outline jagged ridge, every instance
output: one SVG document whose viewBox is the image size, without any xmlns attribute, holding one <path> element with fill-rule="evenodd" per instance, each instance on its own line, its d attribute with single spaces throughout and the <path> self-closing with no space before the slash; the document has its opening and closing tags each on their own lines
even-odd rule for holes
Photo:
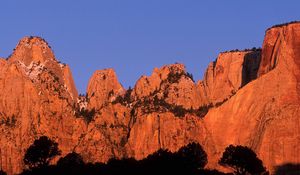
<svg viewBox="0 0 300 175">
<path fill-rule="evenodd" d="M 133 89 L 125 90 L 118 81 L 115 72 L 110 69 L 95 72 L 88 85 L 87 95 L 77 98 L 77 92 L 68 66 L 58 62 L 46 42 L 39 38 L 25 38 L 19 43 L 11 57 L 7 60 L 1 60 L 0 81 L 0 109 L 1 123 L 0 128 L 2 133 L 0 150 L 1 168 L 11 174 L 20 171 L 23 167 L 22 158 L 26 149 L 34 139 L 41 135 L 45 135 L 57 141 L 64 155 L 72 151 L 80 153 L 86 161 L 95 162 L 100 161 L 104 162 L 111 158 L 133 157 L 141 159 L 161 148 L 165 148 L 174 151 L 192 141 L 199 142 L 208 154 L 210 167 L 216 167 L 217 159 L 225 147 L 230 144 L 240 144 L 248 146 L 255 150 L 271 171 L 274 166 L 287 162 L 300 163 L 298 146 L 299 142 L 298 119 L 300 70 L 299 66 L 300 46 L 300 25 L 293 24 L 267 31 L 262 50 L 221 53 L 216 61 L 209 65 L 203 80 L 195 83 L 182 64 L 176 64 L 155 68 L 151 76 L 142 76 L 137 82 Z M 83 117 L 89 116 L 89 120 L 84 121 Z M 196 111 L 204 107 L 204 111 Z M 285 150 L 282 153 L 275 150 Z M 209 110 L 204 106 L 210 106 Z"/>
</svg>

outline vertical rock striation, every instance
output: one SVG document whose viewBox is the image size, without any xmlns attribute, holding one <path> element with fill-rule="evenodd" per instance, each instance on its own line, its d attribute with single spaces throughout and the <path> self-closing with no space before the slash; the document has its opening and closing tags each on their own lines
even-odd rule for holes
<svg viewBox="0 0 300 175">
<path fill-rule="evenodd" d="M 0 143 L 1 141 L 0 150 L 1 168 L 10 174 L 18 172 L 24 167 L 22 159 L 26 149 L 36 138 L 42 135 L 46 135 L 58 142 L 60 147 L 64 154 L 70 152 L 73 145 L 78 139 L 75 133 L 80 132 L 83 128 L 81 122 L 74 117 L 74 111 L 73 107 L 76 103 L 77 93 L 76 89 L 74 85 L 70 70 L 65 71 L 66 66 L 59 63 L 55 58 L 49 46 L 43 39 L 36 37 L 25 37 L 19 43 L 11 57 L 7 61 L 1 60 L 0 85 L 0 128 L 1 132 Z"/>
<path fill-rule="evenodd" d="M 276 166 L 288 163 L 299 163 L 300 152 L 299 107 L 299 88 L 300 32 L 300 23 L 290 24 L 290 25 L 277 27 L 267 30 L 265 39 L 263 44 L 262 59 L 258 73 L 260 77 L 247 85 L 240 90 L 227 102 L 218 108 L 213 109 L 205 116 L 204 121 L 208 129 L 212 134 L 216 149 L 218 152 L 211 163 L 214 167 L 217 159 L 226 146 L 230 144 L 238 144 L 248 146 L 257 152 L 269 170 L 273 171 Z"/>
<path fill-rule="evenodd" d="M 252 80 L 256 79 L 257 73 L 259 67 L 261 52 L 260 50 L 255 50 L 253 51 L 234 51 L 226 52 L 219 54 L 217 60 L 209 64 L 204 76 L 203 80 L 198 82 L 198 85 L 200 93 L 201 94 L 206 97 L 207 103 L 211 103 L 213 104 L 220 103 L 226 100 L 236 93 L 239 89 L 248 83 Z"/>
<path fill-rule="evenodd" d="M 71 71 L 68 65 L 58 62 L 47 43 L 39 37 L 26 37 L 21 40 L 11 56 L 7 59 L 0 59 L 0 167 L 9 174 L 19 173 L 24 167 L 22 159 L 26 150 L 33 141 L 41 135 L 45 135 L 58 142 L 63 155 L 73 151 L 81 154 L 86 162 L 105 162 L 112 158 L 132 157 L 142 159 L 161 148 L 175 151 L 184 145 L 194 141 L 200 143 L 208 154 L 209 160 L 208 168 L 218 168 L 217 162 L 225 148 L 231 144 L 244 145 L 253 149 L 263 161 L 269 170 L 273 171 L 275 166 L 287 163 L 300 163 L 300 122 L 299 118 L 300 72 L 300 23 L 295 23 L 273 27 L 267 30 L 262 50 L 233 51 L 221 53 L 215 61 L 209 64 L 203 79 L 195 83 L 190 73 L 186 72 L 184 64 L 173 64 L 154 69 L 150 76 L 142 76 L 137 82 L 133 89 L 125 90 L 119 82 L 113 69 L 108 69 L 96 71 L 90 80 L 86 96 L 78 96 Z"/>
</svg>

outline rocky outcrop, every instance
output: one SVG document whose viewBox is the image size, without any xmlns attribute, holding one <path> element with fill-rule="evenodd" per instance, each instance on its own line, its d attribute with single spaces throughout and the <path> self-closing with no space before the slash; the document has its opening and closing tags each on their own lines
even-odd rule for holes
<svg viewBox="0 0 300 175">
<path fill-rule="evenodd" d="M 24 37 L 24 38 L 20 40 L 20 41 L 14 50 L 13 54 L 11 55 L 9 59 L 11 62 L 18 61 L 19 61 L 25 64 L 24 65 L 28 66 L 33 62 L 39 62 L 43 63 L 47 62 L 56 61 L 55 57 L 52 51 L 47 42 L 43 39 L 39 37 Z"/>
<path fill-rule="evenodd" d="M 86 117 L 91 117 L 88 126 L 87 131 L 83 133 L 79 142 L 75 148 L 76 152 L 79 152 L 87 162 L 105 162 L 112 158 L 118 158 L 125 157 L 126 153 L 124 149 L 124 146 L 127 141 L 127 136 L 129 131 L 130 109 L 118 103 L 113 103 L 117 97 L 124 96 L 125 90 L 118 81 L 116 74 L 113 69 L 108 69 L 104 70 L 100 70 L 95 72 L 90 81 L 87 90 L 87 95 L 86 97 L 87 105 L 84 109 Z"/>
<path fill-rule="evenodd" d="M 204 101 L 198 92 L 197 87 L 194 82 L 192 75 L 186 72 L 184 64 L 171 64 L 173 65 L 163 66 L 161 69 L 155 68 L 151 76 L 147 77 L 143 76 L 138 80 L 133 90 L 132 94 L 135 100 L 142 99 L 146 97 L 153 96 L 157 95 L 158 98 L 164 98 L 168 103 L 182 106 L 186 108 L 192 108 L 196 109 L 205 103 L 202 102 Z"/>
<path fill-rule="evenodd" d="M 75 87 L 71 87 L 73 80 L 69 70 L 65 75 L 64 66 L 58 63 L 52 53 L 48 45 L 40 38 L 35 38 L 26 37 L 20 41 L 11 57 L 6 61 L 2 61 L 2 66 L 0 76 L 0 128 L 1 132 L 0 143 L 0 156 L 1 168 L 10 174 L 18 172 L 23 168 L 23 163 L 22 159 L 25 152 L 29 145 L 38 137 L 42 135 L 46 135 L 55 140 L 59 143 L 60 147 L 64 154 L 70 152 L 73 144 L 77 142 L 78 138 L 76 132 L 82 132 L 84 123 L 74 117 L 74 111 L 73 107 L 75 103 L 75 99 L 77 95 Z"/>
<path fill-rule="evenodd" d="M 87 97 L 89 102 L 88 104 L 88 108 L 91 109 L 96 108 L 94 109 L 99 109 L 115 100 L 116 97 L 124 94 L 125 90 L 122 86 L 118 81 L 116 74 L 113 69 L 107 69 L 105 70 L 100 70 L 95 72 L 89 82 L 87 90 Z"/>
<path fill-rule="evenodd" d="M 173 64 L 160 68 L 156 68 L 150 77 L 142 76 L 137 82 L 131 94 L 133 100 L 130 101 L 131 117 L 132 124 L 130 126 L 130 131 L 128 135 L 128 141 L 126 145 L 127 154 L 131 157 L 141 159 L 161 148 L 176 151 L 181 147 L 193 141 L 200 141 L 204 144 L 209 139 L 204 131 L 205 129 L 200 118 L 206 114 L 207 110 L 205 102 L 193 80 L 192 75 L 186 72 L 184 65 L 180 64 Z M 205 109 L 200 108 L 205 105 Z"/>
<path fill-rule="evenodd" d="M 215 166 L 216 160 L 227 145 L 232 144 L 246 145 L 256 151 L 269 170 L 274 170 L 274 165 L 281 165 L 287 163 L 299 163 L 300 152 L 299 107 L 299 91 L 300 29 L 300 23 L 288 25 L 269 29 L 266 33 L 266 37 L 264 41 L 262 53 L 262 61 L 260 65 L 259 72 L 260 77 L 247 85 L 237 92 L 237 94 L 221 106 L 213 109 L 205 116 L 204 121 L 208 129 L 211 133 L 211 137 L 214 141 L 214 147 L 218 152 L 210 165 Z"/>
<path fill-rule="evenodd" d="M 172 112 L 159 113 L 155 112 L 151 113 L 138 116 L 135 123 L 131 129 L 130 136 L 127 144 L 126 145 L 129 155 L 134 157 L 140 159 L 144 158 L 153 153 L 159 149 L 168 149 L 174 152 L 178 150 L 181 147 L 191 142 L 198 142 L 203 145 L 212 144 L 211 140 L 207 134 L 205 126 L 202 121 L 197 116 L 188 114 L 182 118 L 176 117 Z M 214 153 L 214 149 L 207 149 L 206 151 L 209 153 Z"/>
<path fill-rule="evenodd" d="M 291 22 L 293 23 L 289 23 L 281 25 L 276 25 L 275 27 L 269 28 L 266 32 L 266 34 L 263 45 L 263 49 L 264 51 L 262 55 L 262 59 L 259 70 L 259 76 L 263 76 L 262 75 L 267 73 L 273 69 L 275 68 L 278 63 L 279 55 L 282 49 L 280 49 L 284 40 L 289 40 L 293 49 L 297 50 L 299 46 L 297 45 L 299 32 L 298 25 L 299 27 L 299 22 Z M 294 58 L 298 58 L 299 55 L 295 55 L 296 57 Z M 295 54 L 297 54 L 296 51 Z"/>
<path fill-rule="evenodd" d="M 1 69 L 6 63 L 6 59 L 2 58 L 0 58 L 0 71 Z"/>
<path fill-rule="evenodd" d="M 221 53 L 218 57 L 216 61 L 210 63 L 207 69 L 203 80 L 198 82 L 199 93 L 206 98 L 206 103 L 211 103 L 213 104 L 220 103 L 226 100 L 236 93 L 238 90 L 252 80 L 256 79 L 259 65 L 260 61 L 261 51 L 259 50 L 255 50 L 251 51 L 233 51 Z"/>
<path fill-rule="evenodd" d="M 137 82 L 133 89 L 125 90 L 119 82 L 115 73 L 112 69 L 96 71 L 89 82 L 86 95 L 78 96 L 69 66 L 57 61 L 51 49 L 45 41 L 38 37 L 26 37 L 20 41 L 11 57 L 7 59 L 0 59 L 0 165 L 2 169 L 11 174 L 20 172 L 24 166 L 22 159 L 26 150 L 33 141 L 41 135 L 45 135 L 57 141 L 64 155 L 73 151 L 81 154 L 86 162 L 105 162 L 111 158 L 133 157 L 141 159 L 161 148 L 175 151 L 182 146 L 194 141 L 199 142 L 208 154 L 209 168 L 218 168 L 217 162 L 226 146 L 231 144 L 245 145 L 253 149 L 264 162 L 269 170 L 273 170 L 275 166 L 287 163 L 299 163 L 300 132 L 299 128 L 300 58 L 300 23 L 294 23 L 289 25 L 279 26 L 267 30 L 262 50 L 254 50 L 238 51 L 221 53 L 216 60 L 209 65 L 205 74 L 204 79 L 195 83 L 191 74 L 187 73 L 183 64 L 174 64 L 155 68 L 151 76 L 142 76 Z"/>
<path fill-rule="evenodd" d="M 63 81 L 65 82 L 65 86 L 67 89 L 67 90 L 70 94 L 72 98 L 72 99 L 76 100 L 78 97 L 78 93 L 76 88 L 75 83 L 73 79 L 71 71 L 69 66 L 65 64 L 60 64 L 61 68 L 62 68 L 63 76 Z"/>
<path fill-rule="evenodd" d="M 222 53 L 215 62 L 211 63 L 206 73 L 203 81 L 200 81 L 196 84 L 194 83 L 191 75 L 185 71 L 185 67 L 181 64 L 176 64 L 165 66 L 159 69 L 155 69 L 150 77 L 143 76 L 138 81 L 132 93 L 133 100 L 130 105 L 134 111 L 135 121 L 130 130 L 128 142 L 126 145 L 128 154 L 136 158 L 141 159 L 161 148 L 175 151 L 190 142 L 195 141 L 201 143 L 206 149 L 209 155 L 216 155 L 218 151 L 214 146 L 214 142 L 211 138 L 211 132 L 207 128 L 202 118 L 206 115 L 206 112 L 220 102 L 227 100 L 237 92 L 242 87 L 251 81 L 255 79 L 259 64 L 261 50 L 255 51 L 245 51 Z"/>
</svg>

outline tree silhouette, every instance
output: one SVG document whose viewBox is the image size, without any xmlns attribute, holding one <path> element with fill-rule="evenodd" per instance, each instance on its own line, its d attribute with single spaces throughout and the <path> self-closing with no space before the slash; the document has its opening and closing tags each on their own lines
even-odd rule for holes
<svg viewBox="0 0 300 175">
<path fill-rule="evenodd" d="M 255 175 L 264 174 L 268 174 L 265 167 L 264 167 L 262 162 L 252 150 L 247 147 L 241 146 L 237 146 L 229 145 L 225 150 L 222 157 L 219 161 L 219 164 L 223 166 L 231 167 L 235 170 L 235 174 L 240 175 L 244 175 L 248 174 Z"/>
<path fill-rule="evenodd" d="M 35 168 L 40 168 L 48 166 L 50 161 L 56 156 L 61 154 L 61 152 L 58 148 L 58 144 L 50 139 L 46 136 L 41 136 L 39 139 L 35 140 L 33 144 L 28 148 L 25 154 L 25 156 L 23 160 L 26 166 L 27 165 L 30 169 Z"/>
<path fill-rule="evenodd" d="M 140 168 L 142 172 L 143 173 L 148 175 L 149 174 L 165 174 L 167 173 L 172 174 L 174 170 L 174 169 L 178 168 L 176 160 L 174 154 L 167 150 L 161 149 L 150 155 L 146 158 L 140 161 L 139 164 Z"/>
<path fill-rule="evenodd" d="M 188 145 L 181 148 L 179 150 L 176 154 L 180 157 L 178 158 L 183 161 L 185 168 L 197 170 L 198 169 L 203 169 L 207 163 L 208 161 L 206 152 L 203 149 L 199 143 L 195 143 L 195 142 L 188 144 Z"/>
<path fill-rule="evenodd" d="M 68 154 L 64 157 L 59 159 L 59 160 L 57 163 L 57 168 L 59 173 L 62 174 L 71 174 L 75 175 L 84 174 L 84 172 L 83 172 L 85 164 L 81 156 L 78 154 L 74 152 Z"/>
<path fill-rule="evenodd" d="M 299 175 L 300 173 L 300 164 L 296 164 L 288 163 L 289 164 L 284 164 L 276 167 L 275 170 L 274 175 Z"/>
<path fill-rule="evenodd" d="M 49 161 L 60 152 L 57 147 L 57 144 L 46 137 L 41 137 L 40 139 L 36 140 L 29 150 L 38 150 L 38 152 L 46 152 L 50 153 L 42 155 L 53 155 L 51 156 L 43 156 L 48 158 L 39 159 L 35 158 L 34 160 L 43 160 L 44 163 L 31 163 L 33 168 L 25 170 L 20 175 L 51 175 L 55 174 L 90 175 L 118 175 L 122 174 L 139 175 L 148 175 L 175 174 L 194 175 L 198 174 L 205 175 L 234 175 L 232 174 L 227 174 L 216 170 L 204 169 L 204 168 L 207 163 L 207 155 L 199 143 L 191 143 L 181 148 L 176 152 L 171 152 L 167 150 L 161 149 L 142 160 L 135 160 L 134 158 L 114 159 L 116 158 L 111 159 L 106 163 L 89 163 L 85 164 L 82 158 L 79 154 L 73 152 L 58 160 L 57 165 L 49 165 Z M 230 145 L 225 151 L 220 161 L 221 165 L 232 167 L 236 170 L 235 174 L 254 175 L 261 175 L 266 172 L 264 167 L 262 166 L 262 162 L 258 159 L 253 151 L 246 147 Z M 41 153 L 37 154 L 35 151 L 35 157 L 41 157 Z M 47 149 L 45 149 L 45 145 L 47 145 Z M 57 150 L 55 151 L 48 151 L 50 150 Z"/>
</svg>

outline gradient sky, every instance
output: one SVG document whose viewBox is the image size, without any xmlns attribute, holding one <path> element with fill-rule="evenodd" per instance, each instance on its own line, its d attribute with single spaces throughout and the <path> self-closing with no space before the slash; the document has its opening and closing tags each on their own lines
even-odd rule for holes
<svg viewBox="0 0 300 175">
<path fill-rule="evenodd" d="M 187 0 L 47 0 L 0 0 L 0 57 L 7 57 L 22 37 L 31 35 L 44 37 L 54 50 L 57 59 L 70 65 L 79 92 L 84 93 L 89 79 L 96 69 L 114 68 L 119 78 L 124 87 L 133 86 L 141 75 L 150 75 L 154 67 L 158 67 L 176 62 L 184 63 L 189 71 L 197 80 L 202 79 L 203 74 L 209 62 L 214 61 L 219 52 L 238 48 L 239 49 L 258 47 L 262 45 L 265 29 L 275 24 L 287 22 L 300 19 L 300 0 Z"/>
</svg>

